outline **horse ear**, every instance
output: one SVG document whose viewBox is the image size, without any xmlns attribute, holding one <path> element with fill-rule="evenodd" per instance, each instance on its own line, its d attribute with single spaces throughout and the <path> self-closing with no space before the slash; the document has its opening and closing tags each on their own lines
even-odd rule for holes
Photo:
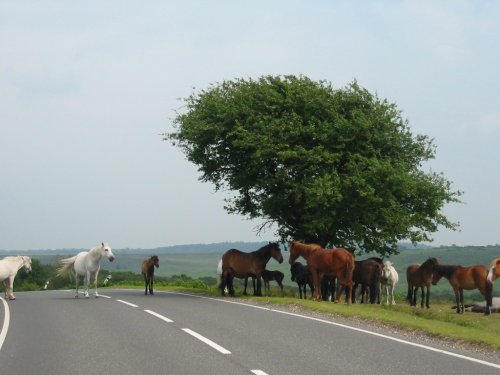
<svg viewBox="0 0 500 375">
<path fill-rule="evenodd" d="M 102 242 L 102 247 L 104 247 L 104 242 Z"/>
</svg>

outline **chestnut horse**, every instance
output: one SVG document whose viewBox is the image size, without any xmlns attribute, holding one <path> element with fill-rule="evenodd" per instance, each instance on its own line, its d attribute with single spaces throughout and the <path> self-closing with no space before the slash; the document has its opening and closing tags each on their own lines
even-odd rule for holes
<svg viewBox="0 0 500 375">
<path fill-rule="evenodd" d="M 147 295 L 148 293 L 148 288 L 149 290 L 149 295 L 153 295 L 154 267 L 158 268 L 159 266 L 159 260 L 158 256 L 154 255 L 155 256 L 151 256 L 149 260 L 144 260 L 142 263 L 141 271 L 145 281 L 145 295 Z"/>
<path fill-rule="evenodd" d="M 234 277 L 241 278 L 255 277 L 257 280 L 257 285 L 255 295 L 262 296 L 261 285 L 261 280 L 262 274 L 267 264 L 271 257 L 280 263 L 284 262 L 278 242 L 268 242 L 270 243 L 257 250 L 249 253 L 246 253 L 236 249 L 231 249 L 225 252 L 222 257 L 222 272 L 220 279 L 219 288 L 224 296 L 224 290 L 227 286 L 230 296 L 234 296 L 234 292 L 233 281 Z"/>
<path fill-rule="evenodd" d="M 351 296 L 353 284 L 352 277 L 355 264 L 354 256 L 347 250 L 343 248 L 325 249 L 316 244 L 305 244 L 298 241 L 293 241 L 290 250 L 290 254 L 289 263 L 292 265 L 300 255 L 305 259 L 311 270 L 316 300 L 322 301 L 321 284 L 321 276 L 324 275 L 337 277 L 340 288 L 335 301 L 339 302 L 341 295 L 346 287 L 348 291 L 347 303 L 351 303 Z"/>
<path fill-rule="evenodd" d="M 433 275 L 435 268 L 439 263 L 436 258 L 428 258 L 422 265 L 418 264 L 413 264 L 407 267 L 407 276 L 408 290 L 407 299 L 410 303 L 411 306 L 416 306 L 418 289 L 421 288 L 421 307 L 424 308 L 424 288 L 426 288 L 426 307 L 429 308 L 430 290 L 433 278 Z"/>
<path fill-rule="evenodd" d="M 485 297 L 486 305 L 485 314 L 489 314 L 491 310 L 492 300 L 492 289 L 487 283 L 488 269 L 483 265 L 477 265 L 468 267 L 464 267 L 457 265 L 437 265 L 434 270 L 434 274 L 432 284 L 436 285 L 439 280 L 444 277 L 448 280 L 454 291 L 457 305 L 456 312 L 459 313 L 464 313 L 464 307 L 463 290 L 468 290 L 479 289 L 480 293 Z"/>
<path fill-rule="evenodd" d="M 355 261 L 355 267 L 353 273 L 353 280 L 354 286 L 352 296 L 353 303 L 355 303 L 356 297 L 356 289 L 358 285 L 361 285 L 361 303 L 365 303 L 365 295 L 369 290 L 370 302 L 372 304 L 380 303 L 380 286 L 383 269 L 383 263 L 382 259 L 373 257 L 363 260 Z"/>
<path fill-rule="evenodd" d="M 492 285 L 496 279 L 500 277 L 500 258 L 496 258 L 492 260 L 488 274 L 487 279 Z"/>
</svg>

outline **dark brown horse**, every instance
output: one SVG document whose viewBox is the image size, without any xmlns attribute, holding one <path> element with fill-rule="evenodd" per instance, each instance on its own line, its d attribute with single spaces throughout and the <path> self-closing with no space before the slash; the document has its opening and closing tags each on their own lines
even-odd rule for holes
<svg viewBox="0 0 500 375">
<path fill-rule="evenodd" d="M 464 313 L 464 307 L 463 290 L 471 290 L 478 289 L 485 298 L 486 304 L 485 314 L 489 314 L 491 310 L 492 300 L 492 288 L 489 284 L 487 279 L 488 273 L 488 269 L 483 265 L 477 265 L 468 267 L 464 267 L 457 265 L 436 265 L 432 282 L 434 286 L 443 276 L 448 280 L 454 291 L 457 305 L 457 313 Z"/>
<path fill-rule="evenodd" d="M 155 294 L 153 292 L 154 269 L 159 267 L 159 260 L 158 256 L 154 255 L 155 256 L 151 256 L 149 260 L 144 260 L 142 263 L 141 271 L 145 281 L 145 295 L 149 294 L 147 293 L 149 288 L 149 293 L 151 295 Z"/>
<path fill-rule="evenodd" d="M 426 307 L 429 308 L 430 289 L 432 282 L 434 269 L 439 263 L 436 258 L 428 258 L 422 265 L 418 264 L 413 264 L 407 267 L 407 278 L 408 288 L 407 299 L 410 303 L 411 306 L 416 306 L 418 289 L 421 288 L 421 307 L 424 308 L 424 288 L 426 288 Z"/>
<path fill-rule="evenodd" d="M 313 298 L 314 289 L 312 281 L 312 275 L 309 266 L 303 265 L 299 262 L 295 262 L 295 263 L 291 265 L 291 281 L 295 281 L 297 283 L 299 290 L 299 295 L 302 300 L 302 290 L 304 295 L 304 299 L 307 299 L 306 294 L 306 285 L 309 285 L 311 292 L 311 298 Z"/>
<path fill-rule="evenodd" d="M 255 251 L 248 253 L 235 249 L 231 249 L 225 252 L 222 257 L 222 272 L 219 285 L 222 294 L 224 295 L 224 290 L 227 286 L 230 295 L 234 297 L 234 292 L 233 281 L 234 277 L 241 278 L 256 277 L 257 283 L 255 295 L 262 296 L 261 287 L 261 280 L 262 274 L 267 264 L 271 257 L 281 263 L 284 261 L 278 243 L 272 242 L 268 242 L 270 243 Z"/>
<path fill-rule="evenodd" d="M 282 282 L 284 278 L 284 274 L 281 272 L 276 270 L 272 271 L 268 270 L 264 270 L 262 274 L 262 278 L 264 281 L 265 290 L 267 297 L 270 293 L 270 281 L 276 281 L 281 290 L 280 294 L 282 298 L 284 295 L 283 285 Z"/>
<path fill-rule="evenodd" d="M 338 302 L 345 288 L 348 289 L 347 303 L 351 303 L 351 294 L 353 285 L 352 276 L 355 264 L 354 257 L 350 252 L 343 248 L 329 249 L 323 249 L 320 245 L 314 244 L 305 244 L 298 241 L 293 241 L 290 250 L 289 264 L 293 264 L 300 255 L 306 260 L 311 270 L 316 300 L 322 301 L 321 284 L 321 276 L 324 275 L 337 277 L 340 288 L 339 293 L 337 293 L 336 300 Z"/>
<path fill-rule="evenodd" d="M 361 303 L 365 303 L 365 294 L 368 290 L 371 304 L 375 304 L 380 302 L 380 284 L 383 268 L 383 264 L 381 258 L 369 258 L 364 260 L 355 261 L 355 267 L 353 273 L 353 281 L 354 285 L 353 292 L 353 302 L 355 302 L 356 287 L 361 284 Z"/>
</svg>

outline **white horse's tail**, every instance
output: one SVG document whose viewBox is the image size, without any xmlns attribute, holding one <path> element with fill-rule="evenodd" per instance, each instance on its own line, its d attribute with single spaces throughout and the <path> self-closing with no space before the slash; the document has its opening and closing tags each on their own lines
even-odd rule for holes
<svg viewBox="0 0 500 375">
<path fill-rule="evenodd" d="M 217 271 L 218 275 L 222 275 L 222 260 L 221 258 L 218 264 Z"/>
<path fill-rule="evenodd" d="M 57 276 L 64 277 L 70 275 L 71 275 L 71 270 L 76 260 L 77 256 L 76 255 L 74 256 L 69 258 L 63 259 L 60 261 L 61 265 L 57 270 Z"/>
</svg>

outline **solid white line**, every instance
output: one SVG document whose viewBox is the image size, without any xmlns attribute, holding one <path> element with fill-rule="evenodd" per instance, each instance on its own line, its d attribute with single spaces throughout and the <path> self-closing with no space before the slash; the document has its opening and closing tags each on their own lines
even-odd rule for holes
<svg viewBox="0 0 500 375">
<path fill-rule="evenodd" d="M 251 370 L 252 373 L 258 375 L 268 375 L 268 374 L 261 370 L 257 369 L 253 370 Z"/>
<path fill-rule="evenodd" d="M 231 354 L 231 352 L 215 343 L 207 338 L 187 328 L 183 328 L 182 330 L 196 338 L 203 342 L 222 353 L 223 354 Z"/>
<path fill-rule="evenodd" d="M 139 306 L 132 303 L 118 299 L 115 301 L 117 301 L 130 306 L 133 307 L 137 307 Z"/>
<path fill-rule="evenodd" d="M 166 322 L 171 323 L 174 321 L 157 313 L 153 311 L 149 310 L 143 310 L 146 312 L 156 317 L 165 321 Z"/>
<path fill-rule="evenodd" d="M 0 300 L 3 302 L 5 314 L 2 329 L 0 332 L 0 350 L 1 350 L 7 334 L 10 322 L 10 312 L 9 307 L 6 301 L 1 297 L 0 296 Z"/>
<path fill-rule="evenodd" d="M 241 302 L 217 298 L 194 295 L 186 293 L 167 292 L 173 294 L 177 294 L 190 296 L 204 299 L 208 299 L 250 307 L 269 311 L 306 319 L 328 324 L 344 328 L 394 341 L 426 350 L 435 352 L 454 357 L 477 363 L 491 367 L 500 369 L 500 365 L 471 357 L 455 353 L 425 345 L 416 343 L 386 335 L 351 326 L 322 319 L 289 312 L 266 307 L 248 304 Z"/>
</svg>

